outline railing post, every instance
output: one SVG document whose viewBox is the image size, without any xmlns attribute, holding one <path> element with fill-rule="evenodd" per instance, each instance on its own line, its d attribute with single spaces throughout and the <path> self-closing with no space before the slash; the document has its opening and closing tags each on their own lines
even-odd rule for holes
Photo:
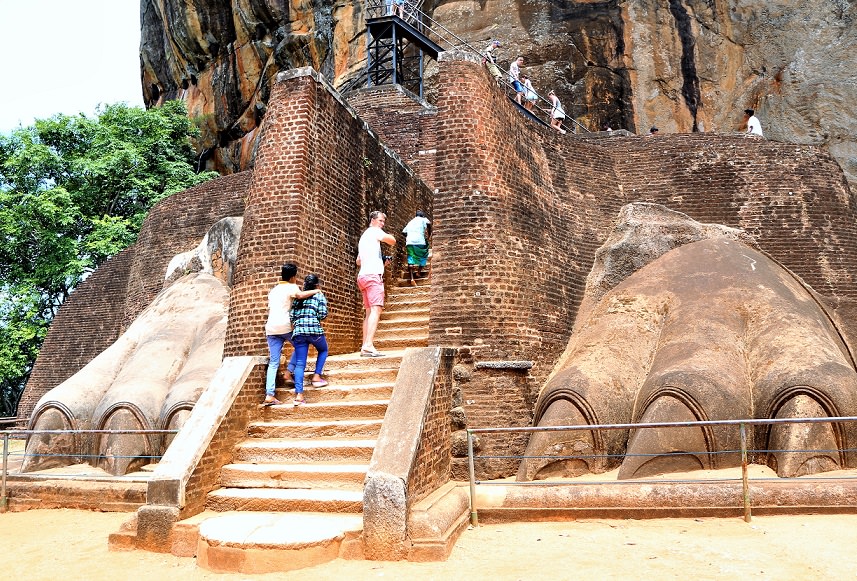
<svg viewBox="0 0 857 581">
<path fill-rule="evenodd" d="M 5 431 L 3 435 L 2 470 L 2 482 L 0 482 L 0 513 L 5 513 L 8 509 L 7 486 L 8 453 L 9 449 L 9 433 Z"/>
<path fill-rule="evenodd" d="M 470 429 L 467 429 L 467 437 L 468 459 L 469 466 L 470 504 L 471 515 L 470 518 L 471 525 L 478 526 L 478 517 L 476 505 L 475 473 L 473 443 L 473 435 Z"/>
<path fill-rule="evenodd" d="M 741 448 L 742 470 L 743 504 L 744 510 L 744 520 L 749 523 L 751 520 L 750 498 L 748 480 L 748 470 L 747 447 L 746 428 L 745 423 L 739 423 Z"/>
</svg>

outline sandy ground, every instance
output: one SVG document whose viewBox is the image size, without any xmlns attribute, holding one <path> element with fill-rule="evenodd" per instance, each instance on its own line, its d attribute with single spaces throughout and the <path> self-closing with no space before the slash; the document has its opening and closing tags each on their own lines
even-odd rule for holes
<svg viewBox="0 0 857 581">
<path fill-rule="evenodd" d="M 275 579 L 326 581 L 374 579 L 467 580 L 478 581 L 604 579 L 782 579 L 857 579 L 857 559 L 852 548 L 857 546 L 857 515 L 756 517 L 749 524 L 740 519 L 593 520 L 559 523 L 522 523 L 483 526 L 465 531 L 447 562 L 438 563 L 376 562 L 339 560 L 299 571 L 263 575 L 215 574 L 197 567 L 194 559 L 138 551 L 109 552 L 106 539 L 129 515 L 60 509 L 0 514 L 0 543 L 6 548 L 2 576 L 7 579 L 112 581 L 148 579 L 212 580 Z"/>
</svg>

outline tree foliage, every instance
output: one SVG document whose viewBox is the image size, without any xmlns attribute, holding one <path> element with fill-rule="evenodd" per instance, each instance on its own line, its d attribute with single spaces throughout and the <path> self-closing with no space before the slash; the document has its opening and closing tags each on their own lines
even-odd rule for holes
<svg viewBox="0 0 857 581">
<path fill-rule="evenodd" d="M 189 140 L 196 130 L 180 101 L 170 101 L 160 108 L 145 110 L 120 104 L 102 107 L 95 117 L 58 115 L 0 137 L 0 321 L 0 415 L 14 415 L 18 400 L 51 320 L 72 290 L 100 264 L 134 242 L 148 210 L 161 199 L 217 175 L 212 172 L 196 173 L 194 153 Z"/>
</svg>

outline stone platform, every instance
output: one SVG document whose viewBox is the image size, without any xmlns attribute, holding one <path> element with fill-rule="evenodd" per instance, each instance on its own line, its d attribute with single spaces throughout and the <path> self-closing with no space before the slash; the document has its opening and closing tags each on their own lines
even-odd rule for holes
<svg viewBox="0 0 857 581">
<path fill-rule="evenodd" d="M 200 567 L 217 572 L 260 573 L 289 571 L 313 566 L 338 558 L 361 558 L 361 552 L 358 538 L 363 526 L 362 515 L 319 513 L 269 513 L 238 512 L 234 513 L 222 513 L 202 521 L 198 526 L 197 562 Z"/>
</svg>

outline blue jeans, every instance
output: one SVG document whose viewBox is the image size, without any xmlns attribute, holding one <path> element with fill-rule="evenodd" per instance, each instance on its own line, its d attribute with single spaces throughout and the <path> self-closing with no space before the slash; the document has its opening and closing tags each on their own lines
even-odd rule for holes
<svg viewBox="0 0 857 581">
<path fill-rule="evenodd" d="M 309 347 L 311 344 L 317 349 L 317 356 L 315 368 L 315 373 L 321 376 L 328 354 L 328 346 L 325 335 L 298 335 L 291 338 L 295 349 L 293 354 L 294 366 L 292 369 L 292 362 L 289 363 L 289 369 L 293 370 L 293 374 L 295 385 L 295 393 L 300 395 L 303 391 L 304 376 Z"/>
<path fill-rule="evenodd" d="M 266 377 L 266 397 L 275 397 L 276 377 L 282 354 L 283 345 L 287 342 L 292 344 L 292 333 L 277 335 L 267 335 L 266 337 L 269 349 L 269 360 Z"/>
</svg>

